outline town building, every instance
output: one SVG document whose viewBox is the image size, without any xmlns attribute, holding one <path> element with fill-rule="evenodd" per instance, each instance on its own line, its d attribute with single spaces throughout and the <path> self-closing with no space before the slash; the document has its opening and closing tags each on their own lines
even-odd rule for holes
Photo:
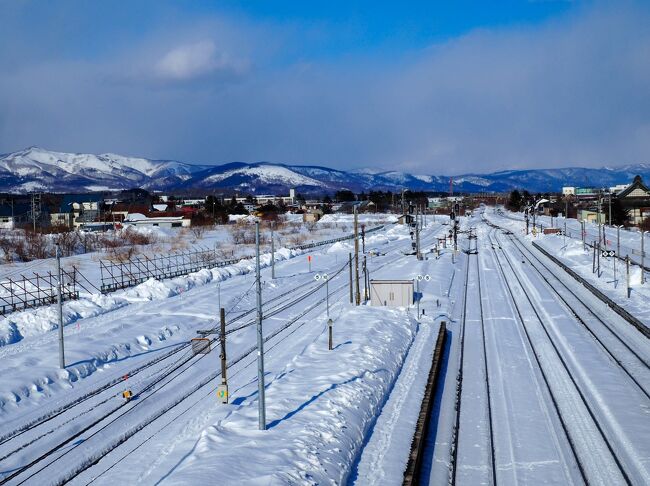
<svg viewBox="0 0 650 486">
<path fill-rule="evenodd" d="M 646 218 L 650 218 L 650 190 L 643 182 L 641 176 L 637 175 L 634 179 L 632 183 L 623 190 L 616 194 L 616 196 L 620 203 L 623 210 L 627 212 L 629 223 L 637 225 L 644 221 Z"/>
</svg>

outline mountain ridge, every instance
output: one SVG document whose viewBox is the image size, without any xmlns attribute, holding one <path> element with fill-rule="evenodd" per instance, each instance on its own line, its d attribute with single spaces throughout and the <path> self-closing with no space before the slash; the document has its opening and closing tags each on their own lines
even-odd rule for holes
<svg viewBox="0 0 650 486">
<path fill-rule="evenodd" d="M 346 189 L 356 192 L 375 190 L 400 191 L 404 188 L 420 191 L 448 192 L 450 177 L 445 175 L 415 174 L 391 170 L 357 169 L 347 171 L 316 165 L 285 164 L 266 161 L 251 163 L 237 161 L 219 165 L 192 164 L 171 160 L 124 156 L 112 153 L 96 154 L 57 152 L 37 147 L 30 147 L 20 151 L 0 155 L 0 192 L 24 193 L 37 191 L 58 192 L 80 192 L 129 189 L 137 186 L 149 190 L 172 191 L 197 190 L 206 192 L 227 191 L 255 194 L 266 193 L 287 193 L 290 187 L 305 194 L 321 194 Z M 505 192 L 516 188 L 537 192 L 556 192 L 566 185 L 605 187 L 630 183 L 635 175 L 640 175 L 646 180 L 650 180 L 650 164 L 641 163 L 597 168 L 570 167 L 553 169 L 511 169 L 488 173 L 471 173 L 453 176 L 455 192 Z"/>
</svg>

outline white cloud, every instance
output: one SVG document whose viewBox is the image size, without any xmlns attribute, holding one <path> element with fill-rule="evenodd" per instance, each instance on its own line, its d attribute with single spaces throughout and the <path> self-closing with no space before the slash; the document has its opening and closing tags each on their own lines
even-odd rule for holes
<svg viewBox="0 0 650 486">
<path fill-rule="evenodd" d="M 180 46 L 169 51 L 159 61 L 156 66 L 156 71 L 159 76 L 165 79 L 184 81 L 198 78 L 221 72 L 235 73 L 241 71 L 244 67 L 244 63 L 237 63 L 230 60 L 226 54 L 218 50 L 214 43 L 208 39 L 196 43 Z"/>
</svg>

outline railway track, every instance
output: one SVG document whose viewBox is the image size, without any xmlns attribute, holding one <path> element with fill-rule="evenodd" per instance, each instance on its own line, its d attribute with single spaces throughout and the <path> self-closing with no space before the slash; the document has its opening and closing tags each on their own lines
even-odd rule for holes
<svg viewBox="0 0 650 486">
<path fill-rule="evenodd" d="M 507 230 L 496 225 L 490 225 L 501 232 L 530 266 L 546 283 L 549 290 L 554 293 L 572 314 L 576 321 L 580 323 L 590 335 L 611 358 L 644 395 L 650 401 L 650 360 L 647 339 L 636 327 L 630 327 L 624 319 L 607 308 L 598 311 L 594 306 L 585 305 L 582 297 L 558 276 L 556 272 L 529 248 Z M 605 318 L 601 312 L 608 314 Z"/>
<path fill-rule="evenodd" d="M 47 458 L 51 457 L 74 440 L 85 434 L 92 432 L 91 436 L 86 436 L 85 441 L 100 432 L 162 390 L 206 357 L 206 354 L 195 356 L 191 353 L 187 352 L 161 370 L 156 370 L 151 381 L 145 382 L 138 388 L 134 388 L 134 402 L 120 402 L 107 410 L 98 418 L 93 418 L 73 434 L 69 435 L 45 452 L 39 455 L 27 464 L 19 468 L 0 480 L 0 486 L 20 476 Z M 24 449 L 33 445 L 85 415 L 91 410 L 87 409 L 80 414 L 72 416 L 63 422 L 22 444 L 9 443 L 12 449 L 4 455 L 3 460 Z M 324 284 L 318 284 L 298 296 L 279 304 L 268 306 L 265 317 L 271 317 L 301 302 L 322 288 Z M 54 417 L 42 421 L 38 424 L 22 431 L 11 438 L 16 438 L 57 417 L 75 408 L 80 403 L 76 402 L 69 408 L 57 413 Z M 115 402 L 116 394 L 112 393 L 97 404 L 93 404 L 93 410 Z M 255 351 L 257 347 L 253 347 L 229 363 L 229 367 L 234 365 Z M 227 331 L 228 334 L 252 325 L 257 321 L 251 320 L 244 324 Z M 241 314 L 230 322 L 231 326 L 256 309 L 252 309 Z M 292 289 L 266 303 L 273 304 L 281 297 L 291 294 L 295 294 L 296 289 Z M 216 378 L 219 375 L 210 375 L 197 390 Z M 54 460 L 57 460 L 75 449 L 74 444 Z M 15 484 L 22 484 L 34 476 L 28 476 Z M 279 332 L 272 332 L 267 340 L 276 336 Z M 343 285 L 337 291 L 347 287 Z M 189 345 L 185 345 L 182 349 L 187 349 Z M 35 472 L 40 473 L 44 467 Z M 317 303 L 325 302 L 324 298 Z M 212 343 L 218 338 L 212 338 Z M 10 442 L 11 437 L 4 442 Z M 346 267 L 340 268 L 339 273 Z M 163 408 L 164 412 L 170 409 Z"/>
<path fill-rule="evenodd" d="M 602 341 L 597 341 L 598 349 L 594 345 L 593 333 L 584 336 L 587 325 L 576 318 L 576 313 L 561 294 L 547 281 L 543 272 L 538 267 L 525 274 L 513 263 L 514 259 L 504 248 L 497 234 L 490 237 L 501 274 L 508 287 L 511 300 L 516 308 L 528 342 L 534 354 L 558 415 L 586 483 L 621 484 L 642 484 L 650 480 L 648 470 L 642 458 L 643 444 L 638 441 L 643 434 L 636 433 L 626 414 L 638 415 L 634 402 L 649 404 L 645 391 L 621 362 L 615 360 L 620 375 L 632 379 L 623 383 L 596 377 L 600 368 L 611 374 L 612 352 L 605 349 L 607 360 L 599 357 L 605 347 Z M 629 405 L 623 411 L 619 411 L 608 394 L 613 392 L 613 387 Z M 552 314 L 548 311 L 547 294 L 557 302 Z M 532 277 L 546 283 L 543 295 L 541 286 L 531 286 Z M 586 369 L 588 362 L 593 369 Z M 570 321 L 579 323 L 571 326 Z M 535 267 L 530 263 L 526 268 Z"/>
<path fill-rule="evenodd" d="M 179 353 L 190 350 L 190 341 L 176 345 L 173 349 L 163 353 L 148 361 L 135 367 L 120 373 L 120 377 L 112 379 L 83 395 L 56 407 L 46 413 L 35 418 L 30 421 L 0 435 L 0 448 L 6 443 L 32 431 L 44 424 L 50 422 L 82 405 L 106 391 L 126 386 L 125 377 L 131 379 L 146 371 L 153 369 L 153 377 L 167 370 L 168 367 L 152 369 L 157 365 L 174 357 L 178 357 Z M 276 302 L 295 292 L 295 289 L 290 289 L 275 296 L 264 302 L 264 311 L 272 309 Z M 255 312 L 257 308 L 253 307 L 238 314 L 227 322 L 227 329 L 231 328 L 239 321 Z M 99 406 L 114 398 L 116 392 L 110 394 L 99 402 L 93 404 L 92 408 Z M 0 462 L 24 447 L 19 446 L 14 448 L 12 453 L 0 455 Z M 245 292 L 235 303 L 226 315 L 231 314 L 239 303 L 246 294 Z M 178 360 L 184 362 L 192 355 L 182 354 Z M 66 423 L 79 417 L 84 413 L 73 417 Z M 171 365 L 178 362 L 172 361 Z"/>
<path fill-rule="evenodd" d="M 451 484 L 475 484 L 496 483 L 496 475 L 490 383 L 485 340 L 485 326 L 483 315 L 481 278 L 478 254 L 467 254 L 467 261 L 460 333 L 460 353 L 457 380 L 456 403 L 456 413 L 451 450 Z M 475 383 L 480 382 L 480 394 L 472 387 L 464 390 L 463 383 L 465 379 Z M 479 343 L 480 355 L 465 352 L 466 347 L 477 349 L 476 343 Z M 473 466 L 486 463 L 491 465 L 489 472 Z M 468 302 L 479 302 L 476 306 L 468 305 Z"/>
<path fill-rule="evenodd" d="M 27 463 L 13 469 L 0 480 L 0 484 L 19 484 L 36 481 L 51 470 L 54 474 L 47 477 L 60 477 L 54 483 L 59 484 L 69 480 L 96 464 L 105 454 L 117 448 L 131 437 L 207 386 L 218 377 L 219 373 L 204 375 L 196 380 L 197 385 L 166 402 L 161 399 L 161 405 L 144 421 L 126 422 L 125 429 L 130 431 L 108 445 L 97 447 L 102 452 L 96 457 L 86 457 L 74 468 L 56 468 L 58 461 L 94 437 L 103 433 L 109 427 L 149 400 L 158 394 L 165 398 L 170 385 L 181 375 L 193 369 L 207 354 L 196 357 L 186 354 L 171 364 L 152 381 L 135 391 L 135 400 L 121 403 L 84 426 L 77 426 L 74 433 L 67 436 Z M 324 284 L 319 283 L 306 292 L 269 308 L 265 313 L 265 318 L 277 315 L 302 302 L 322 288 Z M 265 342 L 276 338 L 306 315 L 315 310 L 326 301 L 323 297 L 265 337 Z M 28 428 L 6 436 L 4 442 L 13 445 L 13 440 L 54 419 L 44 416 L 38 423 L 34 423 Z M 250 309 L 229 322 L 228 335 L 254 325 L 254 320 L 235 326 L 234 322 L 239 321 L 255 309 Z M 256 347 L 247 350 L 228 363 L 229 368 L 237 365 L 255 352 Z M 51 434 L 49 430 L 22 447 L 28 447 Z M 168 353 L 167 358 L 188 348 L 186 344 L 181 348 Z M 330 296 L 347 288 L 347 283 L 330 292 Z M 71 410 L 80 403 L 74 403 L 60 411 L 61 413 Z M 105 390 L 117 386 L 120 382 L 107 384 Z M 296 289 L 291 289 L 281 295 L 295 294 Z M 71 422 L 73 418 L 55 428 L 59 429 Z M 289 335 L 306 323 L 302 323 L 288 334 Z M 347 267 L 347 263 L 338 271 L 337 275 Z M 391 264 L 394 260 L 389 260 L 383 266 Z M 86 399 L 90 399 L 97 394 L 99 390 Z"/>
</svg>

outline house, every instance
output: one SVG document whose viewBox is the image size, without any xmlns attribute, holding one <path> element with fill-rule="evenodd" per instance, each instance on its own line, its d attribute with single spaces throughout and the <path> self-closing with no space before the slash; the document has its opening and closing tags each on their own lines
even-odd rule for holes
<svg viewBox="0 0 650 486">
<path fill-rule="evenodd" d="M 15 201 L 12 199 L 8 201 L 4 200 L 0 203 L 0 228 L 5 229 L 13 229 L 17 223 L 25 223 L 31 220 L 31 205 L 28 203 Z"/>
<path fill-rule="evenodd" d="M 150 207 L 145 204 L 131 203 L 118 202 L 109 207 L 109 212 L 106 219 L 112 222 L 122 222 L 131 213 L 136 213 L 145 214 L 150 211 Z"/>
<path fill-rule="evenodd" d="M 51 213 L 50 218 L 51 225 L 64 225 L 71 228 L 73 227 L 77 228 L 85 224 L 94 222 L 99 220 L 102 207 L 103 199 L 102 194 L 65 194 L 58 211 Z"/>
<path fill-rule="evenodd" d="M 637 225 L 641 223 L 646 218 L 650 218 L 650 190 L 643 182 L 641 176 L 637 175 L 631 184 L 615 195 L 620 202 L 622 208 L 627 212 L 630 223 Z"/>
</svg>

